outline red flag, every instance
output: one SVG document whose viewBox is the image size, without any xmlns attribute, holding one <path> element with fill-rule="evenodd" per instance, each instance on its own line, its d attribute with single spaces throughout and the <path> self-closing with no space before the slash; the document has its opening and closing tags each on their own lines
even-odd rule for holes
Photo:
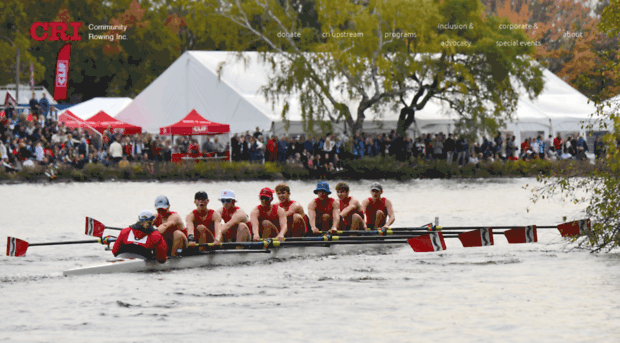
<svg viewBox="0 0 620 343">
<path fill-rule="evenodd" d="M 16 104 L 16 102 L 14 98 L 7 92 L 4 103 L 5 106 L 10 106 Z"/>
<path fill-rule="evenodd" d="M 507 230 L 504 233 L 507 239 L 509 244 L 532 243 L 537 242 L 537 232 L 536 225 L 531 225 L 533 226 L 528 226 Z"/>
<path fill-rule="evenodd" d="M 408 239 L 407 241 L 412 248 L 416 252 L 427 252 L 442 251 L 446 249 L 445 241 L 442 232 L 432 232 L 432 233 Z"/>
<path fill-rule="evenodd" d="M 7 237 L 7 248 L 6 255 L 9 256 L 24 256 L 26 253 L 29 243 L 20 239 L 12 237 Z"/>
<path fill-rule="evenodd" d="M 580 220 L 561 224 L 557 227 L 563 237 L 572 236 L 581 236 L 586 234 L 591 228 L 591 223 L 589 218 L 584 220 Z"/>
<path fill-rule="evenodd" d="M 489 246 L 494 245 L 493 233 L 492 228 L 481 228 L 479 229 L 459 234 L 459 239 L 462 243 L 464 247 L 472 247 Z"/>
<path fill-rule="evenodd" d="M 54 93 L 54 100 L 63 100 L 67 98 L 68 88 L 69 66 L 71 47 L 71 43 L 66 43 L 60 50 L 58 54 L 56 70 Z"/>
</svg>

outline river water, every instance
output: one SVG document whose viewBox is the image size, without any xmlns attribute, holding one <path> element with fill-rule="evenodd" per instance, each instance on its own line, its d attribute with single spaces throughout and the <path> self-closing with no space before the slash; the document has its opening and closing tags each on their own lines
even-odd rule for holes
<svg viewBox="0 0 620 343">
<path fill-rule="evenodd" d="M 27 257 L 0 257 L 0 342 L 155 342 L 159 341 L 280 342 L 404 342 L 425 341 L 470 342 L 620 342 L 620 254 L 595 255 L 572 249 L 555 230 L 538 230 L 539 243 L 509 245 L 502 236 L 495 235 L 495 247 L 463 248 L 458 240 L 446 239 L 447 250 L 439 253 L 415 253 L 407 246 L 379 253 L 309 258 L 226 267 L 202 268 L 161 272 L 63 277 L 62 270 L 98 263 L 112 255 L 97 244 L 29 247 Z M 109 226 L 128 226 L 142 209 L 153 209 L 154 198 L 163 193 L 170 199 L 171 209 L 185 215 L 193 209 L 193 193 L 205 189 L 212 200 L 208 207 L 215 208 L 220 190 L 232 188 L 245 212 L 259 204 L 258 193 L 263 186 L 275 187 L 275 182 L 118 183 L 77 183 L 42 185 L 0 185 L 0 235 L 22 238 L 30 243 L 89 239 L 84 234 L 84 217 L 90 216 Z M 384 195 L 393 201 L 397 220 L 394 226 L 424 225 L 438 217 L 442 226 L 481 225 L 552 225 L 562 222 L 562 217 L 578 218 L 583 206 L 549 200 L 532 205 L 525 185 L 535 183 L 535 179 L 504 179 L 496 180 L 421 180 L 405 182 L 384 181 Z M 313 198 L 314 182 L 290 182 L 293 198 L 307 205 Z M 369 196 L 369 181 L 351 182 L 351 195 L 360 199 Z"/>
</svg>

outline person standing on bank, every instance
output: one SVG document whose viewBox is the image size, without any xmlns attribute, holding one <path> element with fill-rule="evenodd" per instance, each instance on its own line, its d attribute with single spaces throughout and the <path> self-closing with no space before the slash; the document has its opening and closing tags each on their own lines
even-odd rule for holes
<svg viewBox="0 0 620 343">
<path fill-rule="evenodd" d="M 156 216 L 150 211 L 146 210 L 139 213 L 138 222 L 122 230 L 119 235 L 114 244 L 112 251 L 115 256 L 125 253 L 136 254 L 143 256 L 147 259 L 154 259 L 161 263 L 166 263 L 168 246 L 160 233 L 153 226 Z"/>
<path fill-rule="evenodd" d="M 393 207 L 391 201 L 381 196 L 383 192 L 382 187 L 379 183 L 376 182 L 371 185 L 371 195 L 372 196 L 362 201 L 362 211 L 365 215 L 366 219 L 366 225 L 375 229 L 381 228 L 386 229 L 394 223 L 395 219 Z"/>
<path fill-rule="evenodd" d="M 168 198 L 164 196 L 158 196 L 155 201 L 155 206 L 157 213 L 155 220 L 155 225 L 160 234 L 164 237 L 169 248 L 169 252 L 171 256 L 178 256 L 178 249 L 185 249 L 188 245 L 188 240 L 186 230 L 184 226 L 183 221 L 178 213 L 169 211 L 170 207 Z"/>
</svg>

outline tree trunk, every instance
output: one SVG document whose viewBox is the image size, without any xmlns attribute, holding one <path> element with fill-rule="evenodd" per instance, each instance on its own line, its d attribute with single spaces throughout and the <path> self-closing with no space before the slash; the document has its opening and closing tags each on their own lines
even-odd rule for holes
<svg viewBox="0 0 620 343">
<path fill-rule="evenodd" d="M 415 109 L 407 107 L 406 107 L 402 109 L 401 110 L 397 126 L 397 133 L 401 136 L 405 137 L 404 136 L 407 130 L 412 124 L 415 120 Z"/>
</svg>

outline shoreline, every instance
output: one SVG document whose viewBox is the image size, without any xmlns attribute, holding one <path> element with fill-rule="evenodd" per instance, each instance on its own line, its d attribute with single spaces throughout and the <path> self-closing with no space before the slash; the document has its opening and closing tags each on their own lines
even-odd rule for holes
<svg viewBox="0 0 620 343">
<path fill-rule="evenodd" d="M 212 180 L 216 181 L 289 180 L 315 180 L 319 179 L 330 180 L 373 180 L 390 179 L 402 181 L 416 179 L 445 179 L 512 178 L 546 176 L 572 176 L 591 172 L 603 166 L 603 162 L 592 163 L 588 161 L 497 161 L 489 163 L 467 164 L 461 167 L 454 163 L 449 165 L 442 161 L 398 161 L 391 157 L 376 157 L 346 161 L 343 170 L 331 173 L 312 171 L 300 165 L 292 164 L 233 162 L 186 162 L 182 163 L 164 162 L 132 162 L 127 167 L 111 166 L 107 167 L 100 164 L 89 164 L 80 170 L 66 165 L 54 170 L 56 176 L 52 179 L 45 174 L 51 170 L 42 166 L 28 167 L 17 172 L 8 172 L 0 170 L 0 185 L 31 183 L 114 182 L 124 181 L 137 182 L 170 182 Z"/>
</svg>

